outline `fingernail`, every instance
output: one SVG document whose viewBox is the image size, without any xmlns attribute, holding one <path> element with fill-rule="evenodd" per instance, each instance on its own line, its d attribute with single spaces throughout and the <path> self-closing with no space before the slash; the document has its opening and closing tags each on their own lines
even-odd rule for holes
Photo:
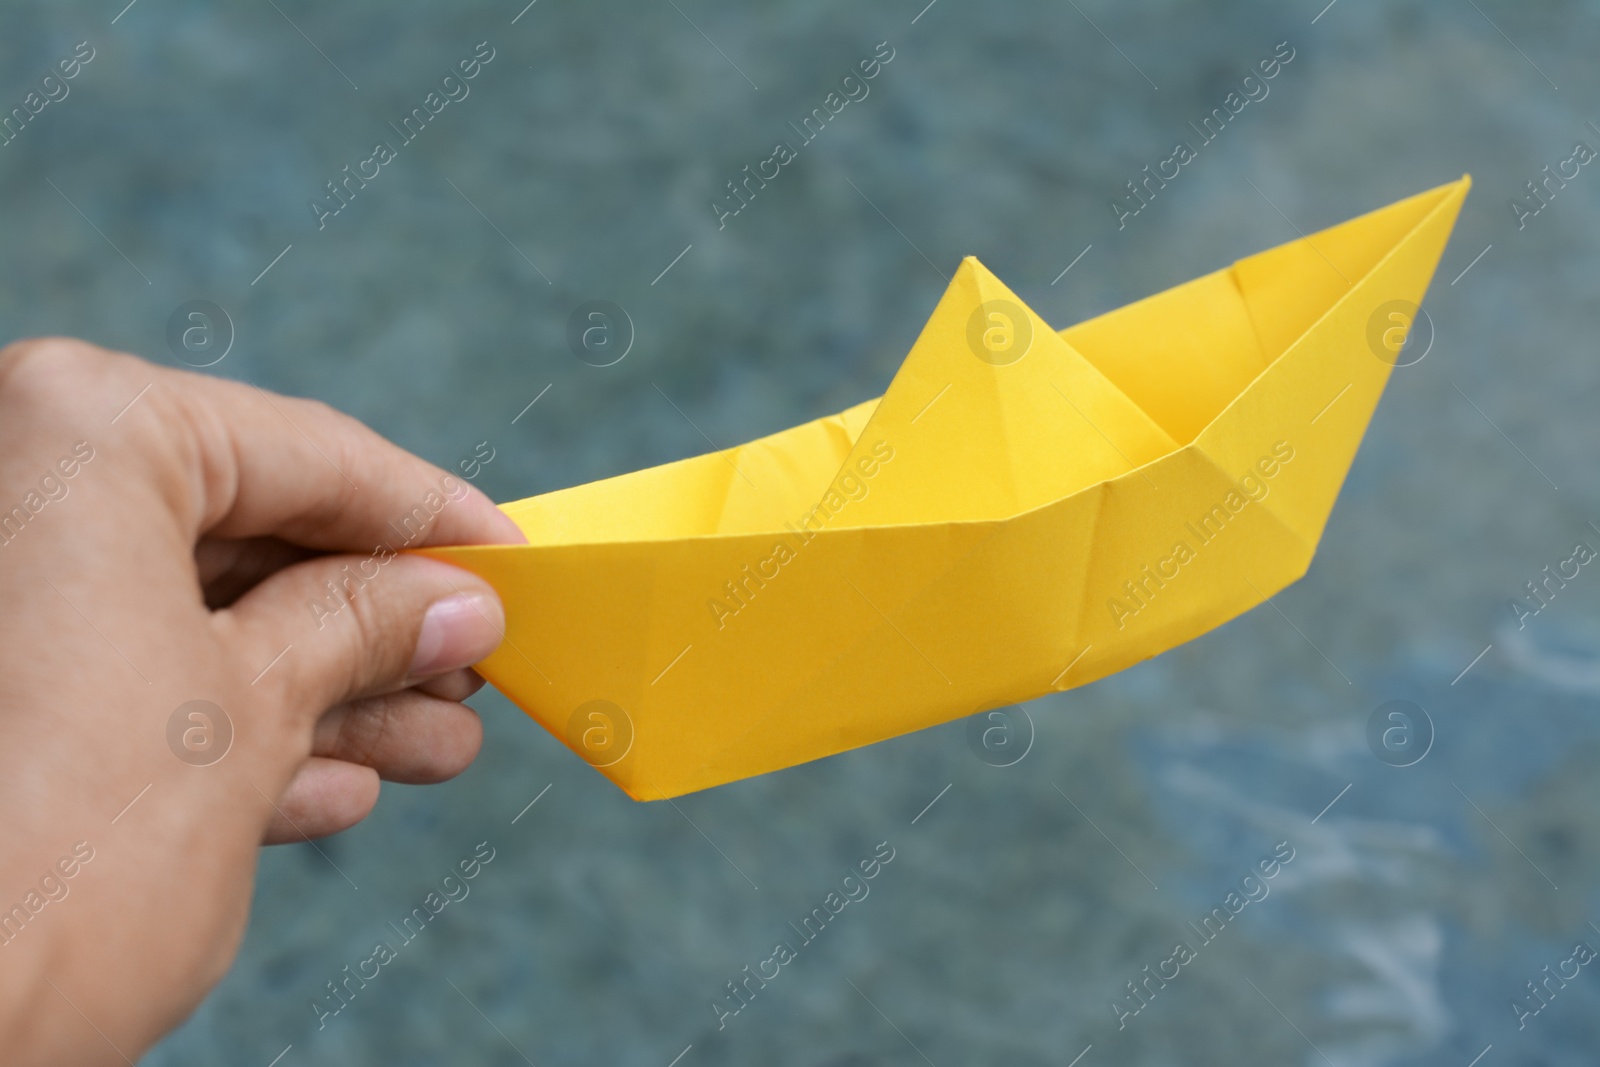
<svg viewBox="0 0 1600 1067">
<path fill-rule="evenodd" d="M 425 613 L 408 675 L 413 679 L 424 678 L 472 665 L 489 655 L 502 641 L 504 626 L 503 610 L 497 598 L 487 594 L 475 593 L 454 595 L 433 603 Z"/>
</svg>

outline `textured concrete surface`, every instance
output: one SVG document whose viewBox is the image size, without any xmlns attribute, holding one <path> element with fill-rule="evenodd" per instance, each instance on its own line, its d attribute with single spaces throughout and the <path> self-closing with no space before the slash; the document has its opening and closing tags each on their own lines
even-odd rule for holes
<svg viewBox="0 0 1600 1067">
<path fill-rule="evenodd" d="M 477 699 L 489 736 L 475 768 L 443 788 L 388 787 L 374 818 L 332 841 L 265 853 L 249 935 L 233 974 L 148 1064 L 641 1064 L 1070 1063 L 1201 1063 L 1462 1064 L 1591 1062 L 1600 1040 L 1600 972 L 1589 966 L 1521 1029 L 1510 1002 L 1582 940 L 1600 946 L 1600 631 L 1588 568 L 1521 630 L 1506 602 L 1600 523 L 1595 467 L 1597 175 L 1587 166 L 1522 226 L 1507 201 L 1583 142 L 1600 148 L 1595 8 L 1574 2 L 1010 3 L 572 3 L 265 0 L 15 1 L 0 14 L 0 101 L 9 109 L 82 40 L 96 55 L 0 154 L 0 316 L 6 336 L 67 332 L 171 362 L 166 323 L 185 300 L 214 300 L 235 324 L 233 349 L 208 371 L 327 400 L 443 465 L 494 447 L 479 483 L 504 500 L 706 450 L 839 409 L 882 390 L 963 254 L 976 254 L 1045 316 L 1065 325 L 1471 170 L 1477 182 L 1428 299 L 1437 340 L 1424 361 L 1395 373 L 1309 576 L 1266 608 L 1125 675 L 1027 708 L 1038 733 L 1025 760 L 1002 769 L 974 758 L 958 723 L 671 804 L 634 805 L 494 693 Z M 486 840 L 496 852 L 478 879 L 322 1029 L 310 1002 L 418 904 L 445 869 Z M 1295 57 L 1179 177 L 1120 231 L 1108 203 L 1286 40 Z M 720 1032 L 710 1004 L 884 840 L 896 859 Z M 895 57 L 771 185 L 720 230 L 712 203 L 882 41 Z M 484 40 L 495 58 L 323 229 L 309 205 Z M 1122 1028 L 1112 1005 L 1282 840 L 1296 858 Z M 567 350 L 567 315 L 593 298 L 625 306 L 638 334 L 624 361 L 597 369 Z M 1437 736 L 1421 763 L 1396 769 L 1368 749 L 1368 716 L 1390 698 L 1427 708 Z"/>
</svg>

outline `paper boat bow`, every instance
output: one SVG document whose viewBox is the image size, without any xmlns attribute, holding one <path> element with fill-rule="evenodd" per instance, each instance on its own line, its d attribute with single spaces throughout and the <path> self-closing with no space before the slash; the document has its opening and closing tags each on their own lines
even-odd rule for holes
<svg viewBox="0 0 1600 1067">
<path fill-rule="evenodd" d="M 974 258 L 965 259 L 884 397 L 746 445 L 503 505 L 527 535 L 528 546 L 428 549 L 492 583 L 506 605 L 506 642 L 477 669 L 530 715 L 637 800 L 669 797 L 778 769 L 1103 677 L 1197 636 L 1250 609 L 1303 574 L 1471 182 L 1464 178 L 1056 333 Z"/>
</svg>

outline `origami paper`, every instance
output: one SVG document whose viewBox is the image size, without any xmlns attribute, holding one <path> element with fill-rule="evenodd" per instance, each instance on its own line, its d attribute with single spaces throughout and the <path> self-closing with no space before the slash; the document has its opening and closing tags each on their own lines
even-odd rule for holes
<svg viewBox="0 0 1600 1067">
<path fill-rule="evenodd" d="M 883 397 L 741 446 L 502 505 L 528 537 L 528 546 L 428 549 L 495 586 L 507 610 L 506 642 L 477 668 L 492 684 L 637 800 L 666 798 L 770 771 L 1102 678 L 1220 626 L 1302 576 L 1470 185 L 1466 177 L 1056 333 L 976 259 L 966 258 Z"/>
</svg>

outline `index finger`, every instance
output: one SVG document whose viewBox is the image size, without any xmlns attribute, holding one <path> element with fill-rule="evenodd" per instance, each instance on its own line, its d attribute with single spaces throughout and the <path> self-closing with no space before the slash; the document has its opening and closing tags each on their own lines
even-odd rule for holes
<svg viewBox="0 0 1600 1067">
<path fill-rule="evenodd" d="M 182 386 L 193 390 L 198 403 L 187 405 L 200 431 L 198 457 L 204 497 L 198 532 L 229 539 L 271 535 L 308 548 L 334 551 L 370 548 L 380 543 L 396 549 L 441 545 L 517 543 L 525 540 L 517 526 L 476 487 L 393 444 L 357 420 L 322 403 L 272 394 L 255 386 L 197 375 L 182 374 Z"/>
</svg>

